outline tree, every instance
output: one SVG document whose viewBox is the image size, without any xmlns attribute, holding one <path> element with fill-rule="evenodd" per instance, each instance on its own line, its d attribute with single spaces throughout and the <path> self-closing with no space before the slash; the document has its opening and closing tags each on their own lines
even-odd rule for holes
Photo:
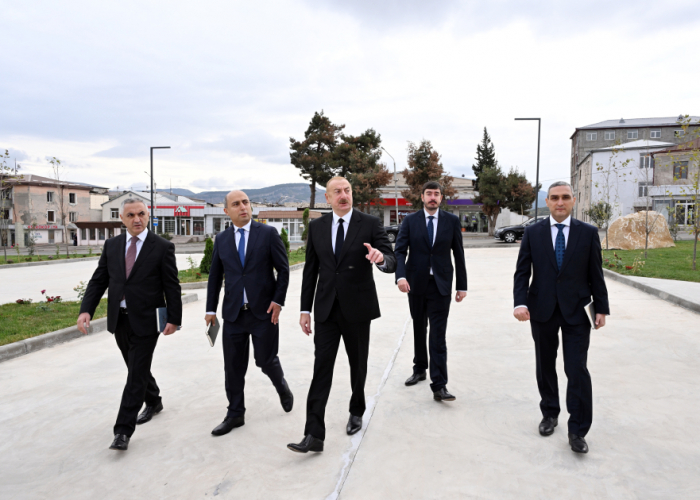
<svg viewBox="0 0 700 500">
<path fill-rule="evenodd" d="M 521 215 L 526 215 L 529 211 L 535 200 L 536 194 L 542 186 L 537 186 L 537 191 L 528 181 L 524 173 L 520 173 L 516 168 L 511 168 L 505 179 L 504 188 L 504 195 L 506 208 Z"/>
<path fill-rule="evenodd" d="M 610 204 L 600 199 L 599 201 L 591 205 L 590 209 L 585 211 L 584 212 L 595 226 L 602 229 L 608 227 L 613 214 L 612 208 Z"/>
<path fill-rule="evenodd" d="M 493 236 L 498 216 L 503 209 L 507 208 L 513 212 L 525 215 L 534 201 L 536 194 L 536 190 L 527 180 L 526 176 L 515 168 L 511 168 L 508 174 L 504 175 L 500 166 L 486 167 L 481 173 L 481 182 L 478 196 L 473 201 L 482 205 L 481 210 L 487 216 L 488 224 L 488 235 Z"/>
<path fill-rule="evenodd" d="M 200 273 L 205 274 L 209 274 L 211 266 L 213 253 L 214 249 L 214 244 L 212 239 L 208 237 L 205 240 L 205 245 L 204 254 L 199 266 Z"/>
<path fill-rule="evenodd" d="M 62 180 L 63 168 L 62 162 L 57 157 L 53 157 L 47 160 L 51 166 L 54 180 L 56 181 L 56 185 L 58 192 L 57 201 L 59 221 L 63 228 L 63 239 L 66 250 L 66 258 L 69 258 L 69 254 L 68 233 L 66 220 L 67 214 L 66 209 L 67 203 L 65 199 L 65 181 Z"/>
<path fill-rule="evenodd" d="M 388 184 L 392 180 L 392 175 L 384 163 L 380 163 L 381 154 L 381 136 L 373 129 L 369 129 L 359 136 L 341 135 L 342 142 L 338 145 L 335 151 L 335 174 L 348 178 L 353 190 L 353 203 L 363 211 L 369 211 L 370 204 L 373 200 L 380 199 L 380 188 Z"/>
<path fill-rule="evenodd" d="M 289 254 L 290 250 L 290 243 L 288 237 L 288 235 L 286 229 L 282 228 L 281 234 L 281 238 L 286 249 L 287 254 Z"/>
<path fill-rule="evenodd" d="M 495 148 L 485 126 L 481 144 L 477 146 L 476 164 L 472 166 L 472 168 L 476 176 L 476 180 L 474 186 L 474 191 L 479 191 L 480 177 L 485 168 L 493 168 L 497 166 L 496 154 L 495 153 Z"/>
<path fill-rule="evenodd" d="M 409 188 L 401 191 L 402 196 L 414 206 L 417 208 L 422 208 L 421 194 L 421 188 L 423 184 L 429 181 L 437 181 L 443 186 L 443 202 L 456 197 L 457 193 L 456 189 L 452 185 L 453 177 L 446 173 L 440 160 L 441 156 L 432 146 L 429 140 L 422 140 L 418 147 L 412 142 L 408 142 L 408 168 L 404 170 L 403 174 Z"/>
<path fill-rule="evenodd" d="M 305 208 L 303 212 L 302 219 L 304 229 L 303 230 L 302 235 L 302 239 L 304 243 L 304 245 L 306 245 L 308 240 L 308 230 L 310 219 L 310 210 L 309 208 Z"/>
<path fill-rule="evenodd" d="M 602 201 L 610 207 L 611 214 L 604 227 L 606 238 L 606 249 L 609 249 L 608 232 L 610 222 L 619 211 L 619 182 L 627 176 L 626 168 L 631 161 L 631 157 L 621 162 L 617 157 L 621 150 L 620 145 L 616 143 L 606 165 L 601 164 L 600 162 L 596 163 L 596 179 L 593 184 L 598 190 L 599 201 Z"/>
<path fill-rule="evenodd" d="M 23 177 L 17 174 L 17 170 L 22 167 L 16 166 L 14 169 L 7 165 L 7 161 L 9 158 L 9 150 L 5 150 L 4 155 L 0 156 L 0 243 L 2 243 L 5 260 L 7 260 L 7 247 L 10 241 L 9 232 L 9 226 L 11 221 L 10 212 L 13 203 L 12 190 L 12 184 Z M 15 213 L 13 218 L 21 223 Z"/>
<path fill-rule="evenodd" d="M 338 143 L 338 135 L 345 125 L 334 125 L 322 111 L 315 113 L 305 133 L 305 138 L 302 142 L 290 137 L 290 160 L 293 165 L 300 170 L 300 175 L 305 179 L 310 181 L 310 208 L 315 208 L 316 190 L 316 184 L 324 186 L 334 173 L 334 151 Z"/>
</svg>

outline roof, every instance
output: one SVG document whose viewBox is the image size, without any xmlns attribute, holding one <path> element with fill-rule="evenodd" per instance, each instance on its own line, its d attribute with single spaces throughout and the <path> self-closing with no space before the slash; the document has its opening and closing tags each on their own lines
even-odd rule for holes
<svg viewBox="0 0 700 500">
<path fill-rule="evenodd" d="M 294 211 L 272 210 L 266 211 L 260 211 L 257 218 L 266 219 L 286 218 L 291 219 L 303 219 L 303 211 Z M 313 211 L 309 212 L 310 219 L 316 219 L 324 215 L 319 212 Z"/>
<path fill-rule="evenodd" d="M 34 174 L 18 174 L 22 176 L 18 179 L 9 179 L 8 183 L 16 183 L 20 185 L 54 186 L 61 185 L 67 187 L 72 187 L 75 189 L 108 189 L 108 188 L 85 183 L 62 180 L 58 181 L 55 179 Z"/>
<path fill-rule="evenodd" d="M 597 151 L 623 150 L 634 149 L 662 148 L 674 146 L 674 143 L 669 143 L 665 142 L 641 139 L 641 140 L 632 141 L 609 147 L 601 148 L 594 150 Z"/>
<path fill-rule="evenodd" d="M 184 196 L 177 196 L 177 200 L 174 200 L 175 195 L 166 195 L 158 193 L 155 193 L 154 202 L 156 209 L 163 206 L 184 205 L 182 206 L 194 205 L 198 206 L 207 205 L 207 202 L 194 200 Z M 143 192 L 127 191 L 101 204 L 103 205 L 125 197 L 136 197 L 144 200 L 148 206 L 150 203 L 150 192 Z"/>
<path fill-rule="evenodd" d="M 593 124 L 577 128 L 576 130 L 609 128 L 631 128 L 657 126 L 680 126 L 685 118 L 684 114 L 680 116 L 653 118 L 620 119 L 608 120 Z M 700 120 L 700 116 L 690 116 L 691 124 L 696 124 Z"/>
<path fill-rule="evenodd" d="M 675 152 L 679 152 L 695 150 L 700 150 L 700 137 L 699 137 L 691 141 L 677 145 L 673 145 L 672 147 L 659 151 L 657 151 L 653 154 L 665 154 Z"/>
</svg>

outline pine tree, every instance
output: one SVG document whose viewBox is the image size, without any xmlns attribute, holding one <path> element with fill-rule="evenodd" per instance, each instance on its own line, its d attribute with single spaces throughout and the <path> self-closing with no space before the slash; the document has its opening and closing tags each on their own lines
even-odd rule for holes
<svg viewBox="0 0 700 500">
<path fill-rule="evenodd" d="M 440 155 L 432 146 L 429 140 L 423 140 L 417 147 L 413 142 L 409 142 L 408 149 L 408 168 L 404 170 L 403 174 L 410 189 L 402 190 L 402 196 L 416 208 L 422 208 L 421 193 L 421 189 L 424 183 L 431 181 L 437 181 L 443 186 L 443 203 L 448 199 L 456 198 L 456 189 L 452 187 L 453 177 L 446 173 L 440 160 Z"/>
<path fill-rule="evenodd" d="M 495 147 L 491 140 L 486 127 L 484 127 L 484 133 L 481 144 L 477 146 L 476 164 L 472 166 L 472 168 L 476 176 L 475 186 L 474 187 L 475 191 L 479 191 L 479 184 L 482 173 L 485 168 L 493 168 L 497 166 L 497 162 L 495 152 Z"/>
<path fill-rule="evenodd" d="M 206 238 L 205 243 L 204 255 L 200 263 L 199 267 L 200 273 L 205 274 L 209 274 L 211 266 L 214 247 L 213 239 L 209 238 Z"/>
<path fill-rule="evenodd" d="M 290 137 L 290 160 L 293 165 L 300 170 L 300 175 L 305 179 L 310 181 L 310 208 L 315 208 L 316 184 L 324 186 L 334 174 L 334 151 L 338 143 L 338 135 L 345 126 L 333 124 L 323 111 L 315 113 L 305 133 L 305 138 L 302 142 Z"/>
<path fill-rule="evenodd" d="M 303 212 L 302 220 L 304 228 L 302 234 L 302 239 L 305 245 L 306 245 L 308 238 L 308 230 L 310 219 L 310 209 L 306 208 Z"/>
<path fill-rule="evenodd" d="M 290 243 L 288 237 L 287 231 L 283 228 L 281 232 L 281 238 L 286 249 L 287 254 L 289 254 L 290 250 Z"/>
</svg>

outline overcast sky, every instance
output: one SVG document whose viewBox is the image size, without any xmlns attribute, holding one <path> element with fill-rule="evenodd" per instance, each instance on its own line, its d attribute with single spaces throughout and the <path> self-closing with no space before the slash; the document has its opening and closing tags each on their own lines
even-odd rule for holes
<svg viewBox="0 0 700 500">
<path fill-rule="evenodd" d="M 55 156 L 64 161 L 66 178 L 108 187 L 147 186 L 150 146 L 172 146 L 171 150 L 155 151 L 155 177 L 159 188 L 170 186 L 200 190 L 262 187 L 278 183 L 303 181 L 288 160 L 289 137 L 301 138 L 314 112 L 322 110 L 352 135 L 374 127 L 401 170 L 406 166 L 406 142 L 429 139 L 442 155 L 445 168 L 452 174 L 473 176 L 471 166 L 485 126 L 493 138 L 500 164 L 506 169 L 516 165 L 534 182 L 537 144 L 537 122 L 515 122 L 514 117 L 542 117 L 541 183 L 568 178 L 573 129 L 608 119 L 700 115 L 696 86 L 700 70 L 694 58 L 700 21 L 700 1 L 556 1 L 300 0 L 270 2 L 230 1 L 65 1 L 23 2 L 0 0 L 3 21 L 0 39 L 0 145 L 22 164 L 24 173 L 49 174 L 46 158 Z"/>
</svg>

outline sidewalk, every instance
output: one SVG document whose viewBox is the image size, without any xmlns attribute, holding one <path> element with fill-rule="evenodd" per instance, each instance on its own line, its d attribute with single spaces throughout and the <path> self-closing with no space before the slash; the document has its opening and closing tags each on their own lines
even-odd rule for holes
<svg viewBox="0 0 700 500">
<path fill-rule="evenodd" d="M 605 269 L 604 273 L 607 279 L 621 282 L 667 301 L 698 313 L 700 313 L 700 283 L 684 281 L 630 276 L 621 274 Z"/>
<path fill-rule="evenodd" d="M 152 369 L 163 393 L 164 412 L 137 429 L 126 454 L 108 450 L 126 372 L 112 335 L 101 333 L 0 363 L 0 425 L 4 432 L 0 445 L 0 498 L 122 499 L 126 496 L 164 498 L 326 499 L 581 498 L 696 498 L 700 490 L 700 457 L 692 433 L 700 424 L 700 346 L 696 314 L 616 281 L 608 280 L 612 313 L 605 328 L 592 334 L 589 361 L 594 393 L 594 424 L 587 438 L 592 452 L 581 457 L 568 448 L 564 412 L 554 435 L 543 439 L 538 433 L 539 414 L 532 339 L 529 326 L 512 318 L 512 277 L 518 250 L 516 246 L 496 252 L 489 249 L 466 249 L 470 293 L 463 304 L 453 303 L 448 328 L 449 390 L 457 396 L 455 403 L 434 403 L 427 381 L 408 388 L 403 383 L 411 372 L 413 354 L 411 325 L 406 297 L 398 292 L 391 276 L 374 272 L 383 316 L 373 322 L 366 391 L 368 406 L 362 432 L 352 437 L 345 435 L 350 382 L 346 356 L 341 344 L 327 412 L 327 439 L 324 453 L 301 455 L 288 451 L 285 444 L 302 439 L 305 402 L 313 367 L 313 339 L 302 334 L 298 325 L 301 272 L 292 272 L 286 305 L 281 316 L 280 359 L 296 401 L 292 413 L 284 414 L 274 389 L 251 359 L 246 382 L 246 425 L 219 439 L 209 433 L 224 418 L 226 407 L 221 343 L 210 349 L 202 331 L 206 290 L 198 291 L 199 301 L 184 306 L 184 328 L 171 337 L 159 339 Z M 560 359 L 560 392 L 563 396 L 565 378 Z"/>
</svg>

